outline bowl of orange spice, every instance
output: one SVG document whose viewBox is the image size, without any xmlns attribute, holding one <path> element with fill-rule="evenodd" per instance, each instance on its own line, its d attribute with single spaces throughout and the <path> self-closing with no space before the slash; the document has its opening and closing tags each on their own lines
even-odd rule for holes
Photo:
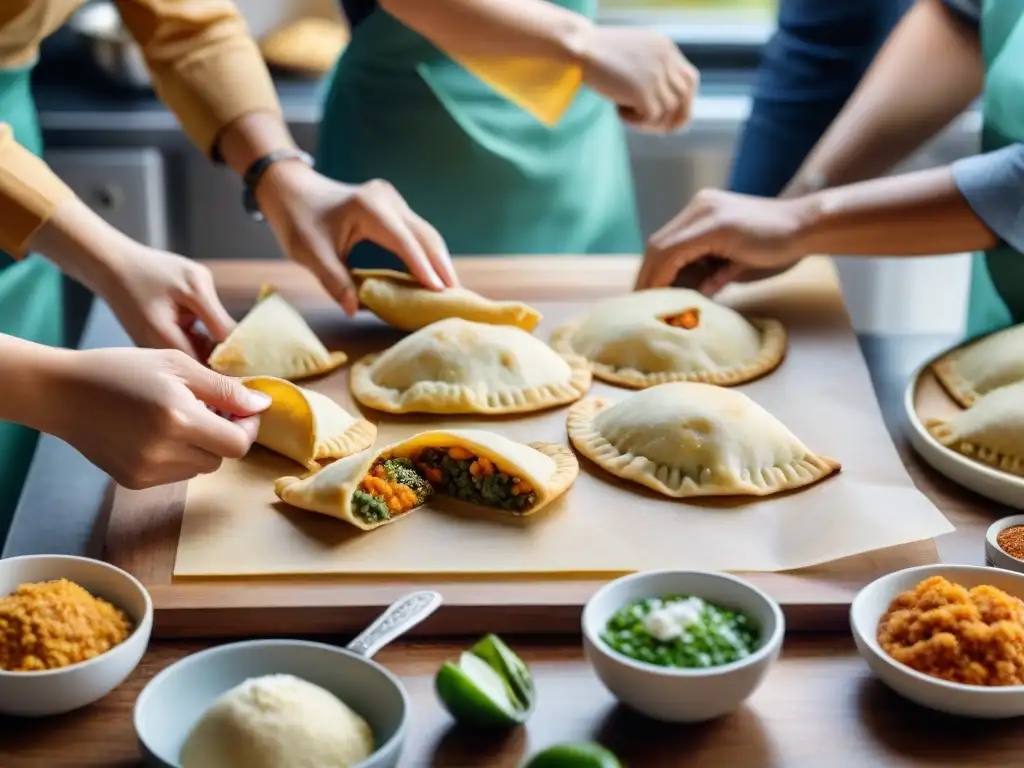
<svg viewBox="0 0 1024 768">
<path fill-rule="evenodd" d="M 979 718 L 1009 718 L 1024 714 L 1024 574 L 996 568 L 961 565 L 931 565 L 902 570 L 883 576 L 859 591 L 851 607 L 851 626 L 858 650 L 876 676 L 896 692 L 920 705 L 951 714 Z"/>
<path fill-rule="evenodd" d="M 0 714 L 23 716 L 44 716 L 67 712 L 97 701 L 119 685 L 137 666 L 148 646 L 153 616 L 152 602 L 144 587 L 131 574 L 101 561 L 72 556 L 32 555 L 0 560 Z"/>
<path fill-rule="evenodd" d="M 986 561 L 988 565 L 1018 572 L 1024 573 L 1024 515 L 1013 515 L 1001 519 L 992 524 L 986 533 L 985 550 Z"/>
</svg>

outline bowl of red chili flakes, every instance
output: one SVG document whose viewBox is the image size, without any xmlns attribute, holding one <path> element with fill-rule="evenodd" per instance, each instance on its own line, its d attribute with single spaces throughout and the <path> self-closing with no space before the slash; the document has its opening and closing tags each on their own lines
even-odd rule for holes
<svg viewBox="0 0 1024 768">
<path fill-rule="evenodd" d="M 985 555 L 987 565 L 1020 573 L 1024 573 L 1024 515 L 1012 515 L 1003 518 L 992 524 L 987 531 L 985 543 Z"/>
</svg>

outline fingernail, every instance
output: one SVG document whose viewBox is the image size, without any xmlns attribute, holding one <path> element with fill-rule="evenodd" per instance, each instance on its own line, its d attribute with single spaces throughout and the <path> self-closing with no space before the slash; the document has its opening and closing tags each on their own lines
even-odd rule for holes
<svg viewBox="0 0 1024 768">
<path fill-rule="evenodd" d="M 270 407 L 273 401 L 271 397 L 265 393 L 246 388 L 242 397 L 243 404 L 248 410 L 260 412 Z"/>
</svg>

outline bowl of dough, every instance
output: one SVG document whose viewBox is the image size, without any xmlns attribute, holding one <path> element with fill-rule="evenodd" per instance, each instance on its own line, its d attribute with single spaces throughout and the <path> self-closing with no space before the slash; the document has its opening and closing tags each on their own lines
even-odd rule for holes
<svg viewBox="0 0 1024 768">
<path fill-rule="evenodd" d="M 356 653 L 330 645 L 296 640 L 257 640 L 214 647 L 185 658 L 157 674 L 138 697 L 134 713 L 134 726 L 146 764 L 165 768 L 266 768 L 270 766 L 313 765 L 323 768 L 394 768 L 398 763 L 407 729 L 409 702 L 400 681 L 384 667 Z"/>
</svg>

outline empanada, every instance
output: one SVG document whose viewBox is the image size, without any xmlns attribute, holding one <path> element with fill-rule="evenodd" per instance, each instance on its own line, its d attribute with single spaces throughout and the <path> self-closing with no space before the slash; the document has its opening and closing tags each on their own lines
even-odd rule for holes
<svg viewBox="0 0 1024 768">
<path fill-rule="evenodd" d="M 476 413 L 481 414 L 503 414 L 535 411 L 572 402 L 582 397 L 590 387 L 591 375 L 585 360 L 577 356 L 561 356 L 537 338 L 516 327 L 484 324 L 451 318 L 430 325 L 406 337 L 384 352 L 363 357 L 352 368 L 351 387 L 354 397 L 365 406 L 391 413 L 418 412 L 444 414 Z"/>
<path fill-rule="evenodd" d="M 213 350 L 208 362 L 213 371 L 232 376 L 268 376 L 290 380 L 296 380 L 324 374 L 342 365 L 348 359 L 344 353 L 328 351 L 299 313 L 292 306 L 269 287 L 265 285 L 256 304 L 222 343 Z"/>
<path fill-rule="evenodd" d="M 469 429 L 425 432 L 381 450 L 369 450 L 332 464 L 304 478 L 288 477 L 277 479 L 274 490 L 280 499 L 294 506 L 343 519 L 366 531 L 396 520 L 422 505 L 434 493 L 452 496 L 469 505 L 521 515 L 532 515 L 562 495 L 574 482 L 579 472 L 578 462 L 569 447 L 548 443 L 520 444 L 493 432 Z"/>
<path fill-rule="evenodd" d="M 481 323 L 516 326 L 529 333 L 541 320 L 541 314 L 522 302 L 491 300 L 465 288 L 449 288 L 442 291 L 435 291 L 424 288 L 413 276 L 393 270 L 357 270 L 351 272 L 359 286 L 359 299 L 372 312 L 393 327 L 408 331 L 414 331 L 441 320 L 454 317 Z"/>
<path fill-rule="evenodd" d="M 1011 474 L 1024 477 L 1024 380 L 992 391 L 981 397 L 972 406 L 945 422 L 933 420 L 927 424 L 929 431 L 941 444 L 974 460 Z"/>
<path fill-rule="evenodd" d="M 566 423 L 571 442 L 582 454 L 613 475 L 644 485 L 671 498 L 744 495 L 764 496 L 809 485 L 841 469 L 837 461 L 814 454 L 775 417 L 741 392 L 706 384 L 678 382 L 661 385 L 625 396 L 618 403 L 590 397 L 570 407 Z"/>
<path fill-rule="evenodd" d="M 261 43 L 260 48 L 266 62 L 272 66 L 295 71 L 320 75 L 325 74 L 333 68 L 349 40 L 349 33 L 345 25 L 334 19 L 305 16 L 271 32 Z"/>
<path fill-rule="evenodd" d="M 748 320 L 733 310 L 715 302 L 696 291 L 685 289 L 663 288 L 636 292 L 599 302 L 587 316 L 558 328 L 552 336 L 552 347 L 564 354 L 577 354 L 587 359 L 596 377 L 614 384 L 638 389 L 675 381 L 701 382 L 726 386 L 741 384 L 770 372 L 782 362 L 786 349 L 786 332 L 780 321 L 769 319 Z"/>
<path fill-rule="evenodd" d="M 320 462 L 341 458 L 364 450 L 372 445 L 377 431 L 375 425 L 363 418 L 353 416 L 333 400 L 323 394 L 303 388 L 282 379 L 267 377 L 255 377 L 244 380 L 245 386 L 269 395 L 273 402 L 269 409 L 261 414 L 259 431 L 256 442 L 309 468 L 316 468 Z"/>
<path fill-rule="evenodd" d="M 932 365 L 933 372 L 946 391 L 963 407 L 968 407 L 985 394 L 1003 386 L 1024 380 L 1024 323 L 990 335 L 952 351 L 942 357 Z"/>
</svg>

